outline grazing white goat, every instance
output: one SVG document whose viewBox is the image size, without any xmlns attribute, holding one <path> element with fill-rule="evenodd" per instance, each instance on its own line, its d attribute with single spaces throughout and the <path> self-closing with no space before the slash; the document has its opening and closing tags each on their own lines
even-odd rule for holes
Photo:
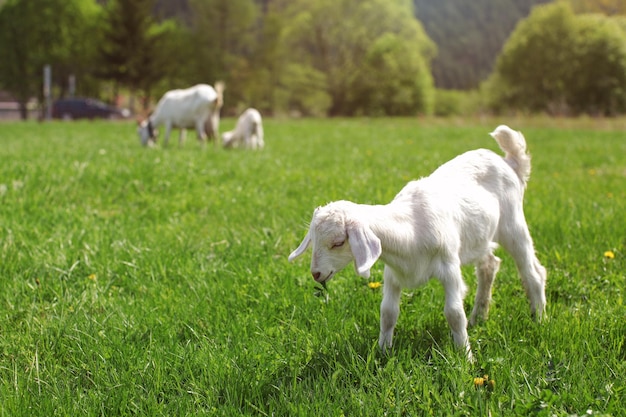
<svg viewBox="0 0 626 417">
<path fill-rule="evenodd" d="M 242 144 L 244 148 L 261 149 L 264 147 L 264 135 L 261 114 L 255 108 L 248 108 L 240 116 L 233 131 L 226 132 L 222 135 L 224 147 L 229 148 Z"/>
<path fill-rule="evenodd" d="M 358 275 L 369 277 L 370 269 L 379 257 L 385 263 L 383 297 L 380 309 L 380 328 L 379 345 L 384 350 L 391 347 L 394 328 L 399 314 L 401 288 L 415 288 L 435 276 L 443 284 L 445 291 L 444 313 L 451 329 L 455 343 L 466 351 L 468 358 L 472 358 L 467 332 L 467 321 L 463 306 L 466 287 L 461 275 L 461 265 L 475 263 L 478 284 L 474 307 L 470 317 L 470 324 L 487 317 L 493 282 L 501 260 L 492 253 L 499 242 L 515 260 L 534 316 L 541 318 L 546 306 L 545 291 L 546 271 L 536 256 L 523 211 L 523 197 L 531 166 L 523 135 L 502 124 L 491 134 L 505 153 L 504 158 L 489 150 L 480 149 L 467 152 L 442 165 L 428 177 L 409 182 L 388 205 L 367 205 L 344 201 L 333 202 L 314 211 L 309 230 L 301 244 L 289 256 L 290 261 L 301 255 L 312 244 L 311 274 L 316 282 L 325 283 L 354 259 Z"/>
<path fill-rule="evenodd" d="M 215 88 L 205 84 L 199 84 L 189 88 L 172 90 L 165 93 L 158 103 L 154 112 L 145 120 L 139 124 L 138 131 L 142 145 L 155 145 L 157 133 L 156 128 L 161 125 L 165 125 L 164 144 L 167 145 L 172 128 L 180 128 L 179 145 L 184 141 L 185 129 L 195 128 L 199 139 L 203 144 L 211 134 L 214 139 L 218 138 L 219 119 L 219 113 L 223 103 L 223 83 L 217 82 Z"/>
</svg>

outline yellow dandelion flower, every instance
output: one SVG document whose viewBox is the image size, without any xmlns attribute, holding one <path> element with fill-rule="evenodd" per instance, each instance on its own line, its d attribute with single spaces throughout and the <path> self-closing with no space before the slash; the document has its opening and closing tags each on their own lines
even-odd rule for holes
<svg viewBox="0 0 626 417">
<path fill-rule="evenodd" d="M 604 257 L 608 259 L 614 259 L 615 257 L 615 253 L 609 250 L 604 252 Z"/>
<path fill-rule="evenodd" d="M 494 379 L 489 379 L 489 377 L 486 373 L 483 377 L 476 377 L 473 379 L 475 388 L 480 388 L 484 387 L 489 391 L 493 391 L 495 388 L 496 383 Z"/>
<path fill-rule="evenodd" d="M 96 274 L 90 274 L 88 277 L 88 279 L 92 281 L 96 281 L 97 279 L 97 278 Z"/>
<path fill-rule="evenodd" d="M 369 282 L 368 285 L 369 288 L 374 289 L 380 288 L 382 284 L 379 282 Z"/>
</svg>

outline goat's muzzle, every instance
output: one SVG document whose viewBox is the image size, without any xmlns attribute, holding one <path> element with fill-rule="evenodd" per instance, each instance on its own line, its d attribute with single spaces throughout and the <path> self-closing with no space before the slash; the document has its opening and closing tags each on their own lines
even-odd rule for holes
<svg viewBox="0 0 626 417">
<path fill-rule="evenodd" d="M 317 282 L 325 286 L 328 280 L 329 281 L 333 276 L 335 271 L 331 271 L 329 274 L 325 276 L 321 276 L 321 272 L 317 271 L 315 272 L 311 272 L 313 279 Z"/>
</svg>

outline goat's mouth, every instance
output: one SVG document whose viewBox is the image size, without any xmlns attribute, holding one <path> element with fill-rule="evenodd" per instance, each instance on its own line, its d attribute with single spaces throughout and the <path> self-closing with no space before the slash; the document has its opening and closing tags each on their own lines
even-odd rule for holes
<svg viewBox="0 0 626 417">
<path fill-rule="evenodd" d="M 325 288 L 327 283 L 334 275 L 334 271 L 331 271 L 329 274 L 324 277 L 321 276 L 314 280 L 316 281 L 316 282 L 320 284 Z"/>
</svg>

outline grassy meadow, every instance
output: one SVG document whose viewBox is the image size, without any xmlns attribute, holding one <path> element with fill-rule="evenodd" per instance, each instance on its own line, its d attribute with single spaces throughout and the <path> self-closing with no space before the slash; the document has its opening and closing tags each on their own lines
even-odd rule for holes
<svg viewBox="0 0 626 417">
<path fill-rule="evenodd" d="M 528 119 L 444 120 L 396 119 L 265 120 L 266 149 L 259 152 L 201 148 L 191 131 L 182 148 L 174 131 L 168 148 L 141 148 L 132 122 L 0 123 L 0 416 L 197 416 L 365 416 L 404 415 L 514 416 L 626 415 L 626 121 Z M 503 262 L 496 281 L 489 320 L 468 331 L 477 363 L 469 364 L 454 346 L 443 312 L 443 287 L 435 280 L 417 290 L 404 292 L 392 352 L 382 356 L 377 347 L 380 290 L 367 285 L 382 280 L 383 265 L 378 262 L 368 282 L 348 267 L 329 283 L 326 294 L 318 294 L 309 273 L 309 254 L 290 264 L 286 257 L 299 244 L 314 208 L 338 198 L 373 204 L 389 202 L 408 180 L 426 175 L 457 154 L 479 147 L 500 151 L 488 133 L 503 121 L 524 133 L 534 162 L 524 208 L 539 258 L 548 271 L 546 321 L 535 324 L 512 259 L 499 249 Z M 472 310 L 475 284 L 472 267 L 463 270 L 470 291 L 465 301 L 467 314 Z M 225 119 L 220 129 L 231 129 L 236 121 Z"/>
</svg>

